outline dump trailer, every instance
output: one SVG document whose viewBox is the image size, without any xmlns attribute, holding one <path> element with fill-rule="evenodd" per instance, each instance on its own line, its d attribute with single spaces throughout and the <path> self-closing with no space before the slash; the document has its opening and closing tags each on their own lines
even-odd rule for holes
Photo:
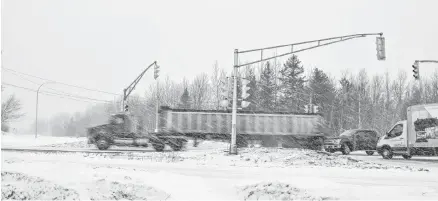
<svg viewBox="0 0 438 201">
<path fill-rule="evenodd" d="M 225 141 L 229 142 L 231 137 L 231 111 L 173 109 L 169 107 L 163 106 L 159 109 L 158 129 L 154 132 L 146 132 L 143 123 L 133 116 L 126 112 L 111 115 L 108 123 L 103 125 L 88 128 L 87 136 L 89 144 L 95 144 L 99 149 L 103 150 L 107 149 L 112 145 L 125 145 L 143 147 L 151 146 L 157 151 L 163 151 L 166 145 L 176 151 L 180 150 L 185 146 L 189 139 L 193 139 L 195 143 L 199 140 L 208 140 Z M 323 118 L 320 114 L 284 113 L 279 112 L 273 113 L 259 112 L 239 111 L 237 118 L 237 143 L 238 147 L 245 147 L 256 144 L 267 147 L 277 147 L 279 146 L 293 148 L 321 149 L 324 135 L 327 134 L 327 128 Z"/>
<path fill-rule="evenodd" d="M 320 149 L 323 144 L 323 137 L 328 134 L 328 130 L 323 118 L 320 114 L 294 113 L 280 112 L 270 113 L 258 111 L 259 112 L 249 111 L 239 111 L 237 115 L 237 147 L 246 147 L 250 145 L 260 145 L 266 147 L 278 147 L 301 148 Z M 170 137 L 186 137 L 194 139 L 194 143 L 197 139 L 208 140 L 229 141 L 231 137 L 231 122 L 232 118 L 231 111 L 207 110 L 173 109 L 169 107 L 161 107 L 159 114 L 159 127 L 156 136 L 163 138 Z"/>
<path fill-rule="evenodd" d="M 438 156 L 438 103 L 433 104 L 424 104 L 411 106 L 407 108 L 407 120 L 399 121 L 383 136 L 378 140 L 377 149 L 378 153 L 382 155 L 383 158 L 390 159 L 395 155 L 400 155 L 409 160 L 414 155 L 431 155 Z"/>
</svg>

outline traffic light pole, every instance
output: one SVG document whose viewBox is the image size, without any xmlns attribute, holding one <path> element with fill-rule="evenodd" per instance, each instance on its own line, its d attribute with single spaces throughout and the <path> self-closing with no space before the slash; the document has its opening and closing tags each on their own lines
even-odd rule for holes
<svg viewBox="0 0 438 201">
<path fill-rule="evenodd" d="M 238 68 L 245 66 L 262 62 L 276 58 L 308 50 L 328 45 L 345 41 L 350 40 L 356 38 L 360 38 L 373 35 L 377 35 L 383 38 L 383 33 L 366 33 L 364 34 L 357 34 L 341 36 L 309 41 L 283 45 L 274 46 L 270 47 L 262 48 L 240 51 L 237 49 L 234 50 L 234 64 L 233 68 L 234 76 L 233 99 L 232 112 L 232 128 L 231 137 L 230 154 L 237 154 L 236 138 L 237 132 L 236 121 L 237 123 L 237 74 Z M 253 52 L 257 51 L 261 51 L 261 56 L 260 60 L 242 64 L 238 64 L 238 54 Z M 263 59 L 263 51 L 265 50 L 281 48 L 283 47 L 290 47 L 290 52 Z M 315 45 L 310 47 L 294 50 L 294 46 L 303 45 L 313 43 L 318 43 Z M 386 59 L 384 55 L 379 55 L 378 51 L 378 59 L 382 60 Z M 378 49 L 379 52 L 379 46 Z"/>
<path fill-rule="evenodd" d="M 147 67 L 130 85 L 122 91 L 124 91 L 122 102 L 122 111 L 124 111 L 125 107 L 124 109 L 127 99 L 131 93 L 135 88 L 137 84 L 141 79 L 147 70 L 153 66 L 157 66 L 157 62 L 155 61 Z"/>
<path fill-rule="evenodd" d="M 158 132 L 159 120 L 159 85 L 158 87 L 159 83 L 157 79 L 156 82 L 156 94 L 157 92 L 156 97 L 157 100 L 156 105 L 156 116 L 155 125 L 156 129 L 155 127 L 155 132 Z"/>
<path fill-rule="evenodd" d="M 230 152 L 228 153 L 236 155 L 237 153 L 236 137 L 237 133 L 237 129 L 236 125 L 237 119 L 237 83 L 238 63 L 238 51 L 236 48 L 234 51 L 234 61 L 233 76 L 234 80 L 233 93 L 232 112 L 232 128 L 231 139 Z"/>
</svg>

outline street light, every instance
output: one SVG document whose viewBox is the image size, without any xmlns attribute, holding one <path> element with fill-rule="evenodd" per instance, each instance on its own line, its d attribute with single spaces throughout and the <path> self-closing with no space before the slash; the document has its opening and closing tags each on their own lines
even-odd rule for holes
<svg viewBox="0 0 438 201">
<path fill-rule="evenodd" d="M 35 128 L 35 138 L 37 138 L 38 122 L 38 108 L 39 92 L 40 88 L 44 85 L 50 83 L 55 83 L 50 81 L 49 82 L 45 82 L 40 85 L 37 91 L 36 102 L 36 113 Z"/>
</svg>

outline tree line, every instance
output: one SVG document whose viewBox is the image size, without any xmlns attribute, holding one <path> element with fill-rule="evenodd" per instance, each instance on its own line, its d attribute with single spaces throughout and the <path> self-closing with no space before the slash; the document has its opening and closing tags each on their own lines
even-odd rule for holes
<svg viewBox="0 0 438 201">
<path fill-rule="evenodd" d="M 428 77 L 422 77 L 421 83 L 408 78 L 406 71 L 400 70 L 396 73 L 384 72 L 380 74 L 369 75 L 364 68 L 356 73 L 345 72 L 337 79 L 331 76 L 319 68 L 307 69 L 295 54 L 282 63 L 275 61 L 267 62 L 257 67 L 249 66 L 240 69 L 237 76 L 250 80 L 248 91 L 250 95 L 246 100 L 252 103 L 244 110 L 272 112 L 280 111 L 297 112 L 304 112 L 304 106 L 310 103 L 319 106 L 319 111 L 323 116 L 332 131 L 333 135 L 337 135 L 345 130 L 357 128 L 363 128 L 374 129 L 383 134 L 397 121 L 406 119 L 406 110 L 409 106 L 422 103 L 438 103 L 438 71 Z M 155 109 L 158 95 L 160 104 L 176 108 L 220 110 L 221 88 L 231 74 L 220 68 L 217 62 L 213 65 L 212 74 L 202 73 L 195 76 L 193 80 L 182 79 L 179 83 L 166 77 L 160 81 L 158 91 L 156 85 L 151 85 L 142 97 L 136 96 L 130 96 L 127 102 L 130 112 L 141 119 L 147 131 L 153 132 L 155 124 Z M 63 115 L 56 117 L 57 122 L 52 122 L 52 135 L 85 136 L 85 128 L 106 122 L 108 115 L 117 111 L 120 106 L 120 102 L 113 104 L 100 104 L 92 107 L 83 113 L 78 113 L 73 116 Z M 238 92 L 239 98 L 241 84 L 239 79 L 238 86 Z"/>
</svg>

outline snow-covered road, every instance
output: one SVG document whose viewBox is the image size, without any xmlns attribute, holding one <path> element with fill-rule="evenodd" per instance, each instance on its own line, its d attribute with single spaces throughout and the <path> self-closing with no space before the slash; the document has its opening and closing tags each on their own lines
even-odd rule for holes
<svg viewBox="0 0 438 201">
<path fill-rule="evenodd" d="M 263 182 L 282 182 L 306 190 L 311 194 L 342 199 L 395 199 L 399 200 L 406 199 L 436 199 L 438 195 L 438 168 L 431 168 L 429 172 L 421 172 L 401 170 L 365 169 L 353 169 L 321 167 L 288 167 L 284 168 L 278 167 L 247 167 L 216 165 L 199 165 L 191 163 L 172 163 L 148 161 L 119 159 L 87 158 L 73 154 L 42 154 L 2 152 L 2 171 L 20 172 L 28 175 L 40 177 L 53 182 L 64 187 L 74 189 L 80 194 L 82 199 L 89 199 L 93 196 L 88 189 L 101 179 L 110 182 L 129 183 L 138 185 L 151 186 L 170 195 L 167 200 L 242 200 L 237 191 L 236 187 Z"/>
<path fill-rule="evenodd" d="M 436 158 L 426 157 L 415 157 L 410 160 L 395 158 L 391 160 L 383 160 L 379 155 L 368 156 L 360 152 L 353 152 L 349 157 L 362 161 L 351 160 L 344 156 L 332 156 L 310 151 L 291 149 L 242 149 L 237 156 L 227 156 L 225 152 L 227 143 L 203 142 L 197 148 L 189 146 L 187 151 L 158 153 L 151 151 L 141 152 L 137 151 L 126 153 L 58 153 L 2 151 L 2 198 L 20 195 L 19 199 L 29 198 L 48 199 L 80 199 L 85 200 L 96 199 L 100 200 L 119 199 L 182 200 L 242 200 L 262 195 L 261 199 L 281 199 L 285 197 L 309 200 L 313 198 L 324 199 L 331 198 L 353 200 L 359 199 L 378 200 L 435 200 L 438 196 L 438 165 Z M 56 139 L 44 138 L 34 139 L 7 137 L 2 137 L 2 147 L 60 149 L 79 151 L 83 150 L 94 151 L 96 147 L 87 145 L 83 139 Z M 132 149 L 124 147 L 112 147 L 112 151 Z M 43 196 L 40 192 L 47 192 Z"/>
</svg>

